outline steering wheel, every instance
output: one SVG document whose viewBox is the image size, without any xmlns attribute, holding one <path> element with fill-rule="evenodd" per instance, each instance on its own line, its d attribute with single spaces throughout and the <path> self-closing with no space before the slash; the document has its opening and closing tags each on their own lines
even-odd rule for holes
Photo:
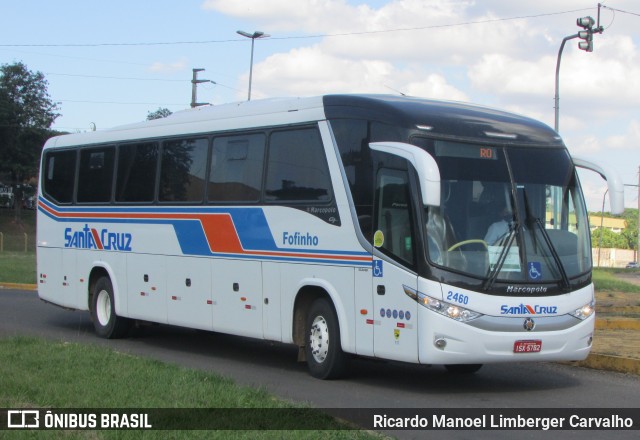
<svg viewBox="0 0 640 440">
<path fill-rule="evenodd" d="M 454 250 L 462 246 L 469 244 L 477 243 L 482 244 L 488 251 L 488 245 L 486 241 L 481 239 L 469 239 L 471 240 L 467 240 L 461 241 L 451 246 L 448 250 L 449 252 Z"/>
</svg>

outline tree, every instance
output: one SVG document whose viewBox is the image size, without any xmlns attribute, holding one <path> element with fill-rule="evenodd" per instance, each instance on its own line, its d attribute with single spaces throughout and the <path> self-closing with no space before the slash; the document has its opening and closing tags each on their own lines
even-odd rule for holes
<svg viewBox="0 0 640 440">
<path fill-rule="evenodd" d="M 604 212 L 604 217 L 621 218 L 625 220 L 626 224 L 621 233 L 615 233 L 609 230 L 605 229 L 602 234 L 602 247 L 605 248 L 631 249 L 637 251 L 638 235 L 638 209 L 626 208 L 622 215 L 612 215 L 608 212 Z M 600 227 L 592 231 L 592 243 L 593 247 L 597 247 L 600 242 Z M 599 212 L 589 213 L 591 215 L 599 217 L 603 214 Z"/>
<path fill-rule="evenodd" d="M 592 231 L 592 247 L 612 248 L 623 249 L 629 249 L 628 244 L 625 238 L 620 234 L 613 232 L 606 228 L 603 229 L 598 227 L 598 228 Z M 602 236 L 602 242 L 600 238 L 600 237 Z"/>
<path fill-rule="evenodd" d="M 29 178 L 37 174 L 38 162 L 42 147 L 47 138 L 52 135 L 50 128 L 54 121 L 59 116 L 57 104 L 52 101 L 48 94 L 48 83 L 41 72 L 31 72 L 22 62 L 12 64 L 3 64 L 0 68 L 0 170 L 9 173 L 11 177 L 11 183 L 14 188 L 16 212 L 16 220 L 19 221 L 22 190 L 22 184 Z"/>
<path fill-rule="evenodd" d="M 627 208 L 622 215 L 626 222 L 626 226 L 621 235 L 626 239 L 628 249 L 635 249 L 637 252 L 638 240 L 638 209 L 633 209 Z"/>
<path fill-rule="evenodd" d="M 165 108 L 158 108 L 156 111 L 152 112 L 148 112 L 147 119 L 147 120 L 151 120 L 160 119 L 168 116 L 172 114 L 172 113 L 169 109 Z"/>
</svg>

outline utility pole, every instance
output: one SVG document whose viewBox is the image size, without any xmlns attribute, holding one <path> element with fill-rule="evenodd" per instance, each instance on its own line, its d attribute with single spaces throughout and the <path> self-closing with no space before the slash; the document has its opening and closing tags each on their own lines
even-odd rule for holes
<svg viewBox="0 0 640 440">
<path fill-rule="evenodd" d="M 640 165 L 638 168 L 638 226 L 637 224 L 638 230 L 638 234 L 636 248 L 635 260 L 637 263 L 640 259 Z"/>
<path fill-rule="evenodd" d="M 193 77 L 191 81 L 192 85 L 192 97 L 190 107 L 194 108 L 198 106 L 208 105 L 208 103 L 197 103 L 197 84 L 202 83 L 209 82 L 209 80 L 198 79 L 197 77 L 199 72 L 206 70 L 202 68 L 193 68 Z"/>
</svg>

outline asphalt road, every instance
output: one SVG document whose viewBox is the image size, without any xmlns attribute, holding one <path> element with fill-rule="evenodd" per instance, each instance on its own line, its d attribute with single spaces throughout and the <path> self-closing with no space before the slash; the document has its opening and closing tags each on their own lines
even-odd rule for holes
<svg viewBox="0 0 640 440">
<path fill-rule="evenodd" d="M 486 365 L 475 375 L 463 376 L 449 375 L 444 369 L 362 359 L 352 360 L 350 377 L 339 381 L 321 381 L 308 376 L 305 365 L 296 362 L 297 349 L 292 346 L 226 335 L 158 325 L 140 327 L 126 340 L 104 340 L 95 336 L 88 312 L 68 311 L 40 301 L 35 292 L 0 289 L 0 337 L 15 335 L 34 335 L 52 339 L 95 344 L 196 369 L 220 373 L 242 384 L 264 387 L 279 397 L 296 402 L 306 402 L 318 408 L 332 408 L 332 413 L 340 414 L 340 408 L 634 408 L 640 415 L 640 380 L 634 376 L 549 363 Z M 391 435 L 401 438 L 492 439 L 569 438 L 582 439 L 639 439 L 640 431 L 519 431 L 386 431 Z"/>
</svg>

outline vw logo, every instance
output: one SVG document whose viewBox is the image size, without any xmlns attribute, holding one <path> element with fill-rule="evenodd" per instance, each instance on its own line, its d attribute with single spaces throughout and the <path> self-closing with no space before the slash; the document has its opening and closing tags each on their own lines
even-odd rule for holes
<svg viewBox="0 0 640 440">
<path fill-rule="evenodd" d="M 532 331 L 535 327 L 535 323 L 533 319 L 529 318 L 526 318 L 524 321 L 523 325 L 524 329 L 528 331 Z"/>
</svg>

